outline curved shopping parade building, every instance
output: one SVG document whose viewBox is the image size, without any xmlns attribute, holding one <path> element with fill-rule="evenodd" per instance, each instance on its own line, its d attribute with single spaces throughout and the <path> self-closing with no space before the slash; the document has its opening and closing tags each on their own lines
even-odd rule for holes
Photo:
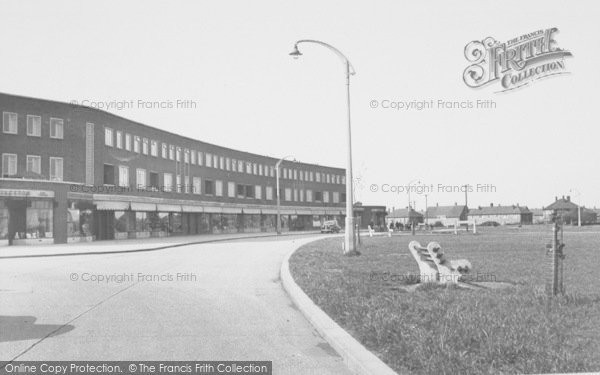
<svg viewBox="0 0 600 375">
<path fill-rule="evenodd" d="M 261 232 L 276 231 L 277 198 L 275 165 L 279 159 L 226 148 L 178 135 L 142 124 L 93 108 L 53 101 L 5 94 L 0 94 L 0 111 L 2 115 L 2 130 L 0 134 L 0 150 L 2 161 L 0 184 L 0 245 L 15 244 L 60 243 L 97 240 L 139 238 L 216 233 Z M 322 221 L 335 219 L 343 226 L 345 198 L 345 169 L 285 161 L 281 163 L 280 186 L 282 231 L 309 230 L 319 227 Z"/>
</svg>

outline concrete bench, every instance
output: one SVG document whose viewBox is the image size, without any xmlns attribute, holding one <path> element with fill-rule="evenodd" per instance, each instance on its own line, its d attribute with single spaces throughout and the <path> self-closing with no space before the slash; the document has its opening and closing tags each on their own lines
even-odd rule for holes
<svg viewBox="0 0 600 375">
<path fill-rule="evenodd" d="M 439 243 L 435 242 L 430 242 L 427 247 L 422 247 L 418 241 L 411 241 L 408 246 L 411 253 L 415 259 L 419 267 L 420 275 L 420 282 L 458 283 L 461 276 L 467 274 L 472 268 L 471 263 L 465 259 L 450 261 L 446 259 Z"/>
</svg>

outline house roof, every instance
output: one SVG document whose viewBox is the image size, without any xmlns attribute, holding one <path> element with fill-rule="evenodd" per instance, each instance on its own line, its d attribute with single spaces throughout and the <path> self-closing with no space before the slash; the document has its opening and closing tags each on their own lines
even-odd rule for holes
<svg viewBox="0 0 600 375">
<path fill-rule="evenodd" d="M 460 218 L 464 211 L 469 209 L 463 205 L 455 205 L 453 206 L 436 206 L 428 207 L 426 212 L 427 216 L 431 218 L 433 217 L 444 216 L 448 218 Z"/>
<path fill-rule="evenodd" d="M 389 214 L 386 216 L 389 218 L 409 218 L 422 217 L 423 215 L 411 208 L 410 213 L 410 217 L 409 215 L 408 208 L 405 208 L 401 209 L 397 209 L 393 211 Z"/>
<path fill-rule="evenodd" d="M 556 199 L 555 202 L 544 208 L 544 210 L 573 210 L 578 208 L 579 206 L 572 202 L 571 202 L 569 198 L 565 199 L 566 198 L 562 198 L 560 199 Z"/>
<path fill-rule="evenodd" d="M 490 206 L 480 207 L 476 209 L 469 209 L 469 216 L 495 215 L 513 215 L 528 214 L 532 212 L 526 207 L 517 206 L 513 205 L 509 206 L 500 206 Z"/>
</svg>

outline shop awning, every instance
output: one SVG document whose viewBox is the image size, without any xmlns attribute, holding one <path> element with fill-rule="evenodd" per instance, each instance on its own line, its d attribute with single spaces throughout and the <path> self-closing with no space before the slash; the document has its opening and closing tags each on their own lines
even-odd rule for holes
<svg viewBox="0 0 600 375">
<path fill-rule="evenodd" d="M 260 214 L 261 212 L 261 210 L 256 208 L 244 208 L 243 211 L 244 214 Z"/>
<path fill-rule="evenodd" d="M 262 214 L 277 214 L 277 209 L 273 209 L 270 208 L 266 209 L 261 209 Z"/>
<path fill-rule="evenodd" d="M 325 215 L 326 213 L 326 211 L 324 210 L 313 210 L 313 215 Z"/>
<path fill-rule="evenodd" d="M 292 209 L 282 209 L 281 212 L 281 214 L 290 215 L 294 215 L 296 214 L 296 210 Z"/>
<path fill-rule="evenodd" d="M 297 214 L 300 215 L 313 215 L 313 212 L 310 210 L 297 210 Z"/>
<path fill-rule="evenodd" d="M 199 213 L 204 212 L 204 208 L 201 206 L 183 205 L 182 206 L 183 212 L 194 213 Z"/>
<path fill-rule="evenodd" d="M 221 207 L 203 207 L 203 212 L 208 213 L 221 213 L 222 211 Z"/>
<path fill-rule="evenodd" d="M 163 212 L 181 212 L 182 210 L 182 206 L 178 205 L 166 204 L 157 204 L 157 210 Z"/>
<path fill-rule="evenodd" d="M 222 209 L 222 213 L 229 214 L 241 214 L 242 212 L 242 208 L 227 207 L 223 207 Z"/>
<path fill-rule="evenodd" d="M 129 210 L 129 202 L 125 202 L 105 201 L 94 201 L 97 210 L 123 211 Z"/>
<path fill-rule="evenodd" d="M 134 211 L 156 211 L 156 204 L 150 203 L 131 202 L 131 210 Z"/>
</svg>

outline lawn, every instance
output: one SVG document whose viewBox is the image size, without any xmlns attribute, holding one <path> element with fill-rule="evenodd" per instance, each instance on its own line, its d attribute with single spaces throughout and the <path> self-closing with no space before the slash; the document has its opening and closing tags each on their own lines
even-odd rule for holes
<svg viewBox="0 0 600 375">
<path fill-rule="evenodd" d="M 311 299 L 352 335 L 399 373 L 437 374 L 542 373 L 588 371 L 600 371 L 600 280 L 598 270 L 600 266 L 600 228 L 565 228 L 565 282 L 567 295 L 550 301 L 545 295 L 544 286 L 548 276 L 545 244 L 551 240 L 550 226 L 526 228 L 486 228 L 477 234 L 443 235 L 419 234 L 413 236 L 406 234 L 368 238 L 363 237 L 360 257 L 341 256 L 341 238 L 331 238 L 307 244 L 294 253 L 290 260 L 290 269 L 295 280 Z M 515 286 L 500 290 L 471 290 L 454 288 L 420 287 L 413 293 L 406 292 L 402 285 L 412 283 L 419 270 L 407 247 L 412 239 L 425 245 L 430 241 L 438 241 L 449 259 L 467 258 L 472 262 L 474 275 L 485 279 L 510 282 Z"/>
</svg>

